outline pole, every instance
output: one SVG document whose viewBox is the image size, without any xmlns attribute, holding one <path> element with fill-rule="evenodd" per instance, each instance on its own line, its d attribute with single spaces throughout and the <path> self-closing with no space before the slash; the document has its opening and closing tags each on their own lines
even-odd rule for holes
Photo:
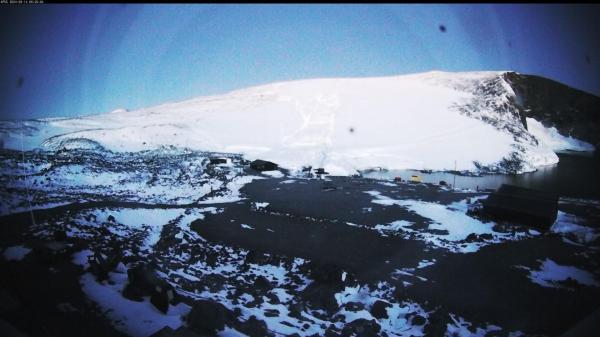
<svg viewBox="0 0 600 337">
<path fill-rule="evenodd" d="M 456 180 L 456 175 L 457 163 L 455 159 L 455 167 L 454 172 L 453 183 L 453 187 L 456 188 L 455 182 Z"/>
</svg>

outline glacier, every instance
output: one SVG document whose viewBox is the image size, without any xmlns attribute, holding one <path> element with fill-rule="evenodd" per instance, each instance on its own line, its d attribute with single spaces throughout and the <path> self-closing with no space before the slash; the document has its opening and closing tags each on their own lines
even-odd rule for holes
<svg viewBox="0 0 600 337">
<path fill-rule="evenodd" d="M 545 144 L 552 137 L 542 137 L 538 126 L 532 134 L 515 113 L 507 113 L 499 107 L 515 107 L 516 95 L 503 76 L 506 72 L 474 72 L 454 73 L 434 71 L 425 73 L 387 77 L 314 79 L 275 83 L 234 91 L 223 95 L 209 96 L 134 110 L 119 109 L 109 113 L 71 118 L 50 118 L 22 121 L 0 121 L 1 142 L 5 148 L 24 150 L 39 148 L 50 150 L 96 147 L 118 152 L 129 152 L 155 149 L 167 146 L 205 151 L 242 154 L 248 159 L 270 160 L 291 171 L 300 170 L 305 166 L 322 167 L 333 175 L 351 175 L 358 171 L 376 167 L 391 169 L 419 169 L 475 171 L 483 166 L 502 173 L 502 163 L 519 161 L 512 173 L 533 171 L 541 166 L 558 163 L 553 144 Z M 482 93 L 479 89 L 490 85 L 496 89 L 493 93 Z"/>
</svg>

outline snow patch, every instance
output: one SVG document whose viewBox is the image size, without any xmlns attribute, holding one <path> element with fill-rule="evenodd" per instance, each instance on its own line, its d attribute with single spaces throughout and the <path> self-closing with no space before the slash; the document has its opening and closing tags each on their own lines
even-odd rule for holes
<svg viewBox="0 0 600 337">
<path fill-rule="evenodd" d="M 563 151 L 567 150 L 574 151 L 594 151 L 595 147 L 591 144 L 577 139 L 570 136 L 561 135 L 555 127 L 546 127 L 535 119 L 533 118 L 526 118 L 527 127 L 529 132 L 533 135 L 545 146 L 549 148 L 553 151 Z"/>
<path fill-rule="evenodd" d="M 425 268 L 434 264 L 435 264 L 436 260 L 434 259 L 430 260 L 425 260 L 419 261 L 419 263 L 417 267 L 419 269 Z"/>
<path fill-rule="evenodd" d="M 600 236 L 600 231 L 597 229 L 581 225 L 582 220 L 576 216 L 562 211 L 558 211 L 557 219 L 550 229 L 551 232 L 562 234 L 574 239 L 581 244 L 588 244 L 596 241 Z"/>
<path fill-rule="evenodd" d="M 253 207 L 257 210 L 258 210 L 266 208 L 269 204 L 269 202 L 253 202 Z"/>
<path fill-rule="evenodd" d="M 93 255 L 94 254 L 91 250 L 88 249 L 81 251 L 73 254 L 73 258 L 72 260 L 74 264 L 81 266 L 85 270 L 90 267 L 89 266 L 88 257 Z"/>
<path fill-rule="evenodd" d="M 469 253 L 478 251 L 480 247 L 492 243 L 497 243 L 510 238 L 508 233 L 499 233 L 492 230 L 494 222 L 485 223 L 466 215 L 467 205 L 466 199 L 446 206 L 437 203 L 406 199 L 393 199 L 383 195 L 378 191 L 364 191 L 375 198 L 371 202 L 385 206 L 398 205 L 432 221 L 425 230 L 411 228 L 411 222 L 400 220 L 387 224 L 374 226 L 376 230 L 385 231 L 394 230 L 414 235 L 417 239 L 421 239 L 436 246 L 445 248 L 455 252 Z M 493 239 L 482 242 L 464 242 L 470 234 L 491 234 Z"/>
<path fill-rule="evenodd" d="M 467 321 L 463 318 L 450 313 L 449 315 L 453 323 L 448 323 L 447 325 L 446 336 L 469 337 L 484 337 L 489 335 L 487 334 L 496 331 L 500 331 L 503 329 L 501 327 L 493 325 L 488 325 L 484 328 L 480 327 L 473 328 L 472 326 L 473 324 Z"/>
<path fill-rule="evenodd" d="M 119 330 L 134 337 L 146 337 L 152 334 L 166 326 L 176 329 L 182 325 L 182 316 L 188 313 L 191 308 L 187 304 L 181 303 L 175 306 L 170 306 L 166 315 L 160 312 L 146 299 L 142 302 L 132 301 L 123 297 L 121 293 L 127 281 L 127 274 L 110 273 L 111 280 L 116 284 L 101 284 L 96 281 L 93 275 L 88 272 L 81 276 L 80 281 L 84 293 L 101 307 L 113 325 Z"/>
<path fill-rule="evenodd" d="M 198 204 L 204 204 L 227 203 L 231 203 L 243 200 L 240 193 L 240 189 L 246 185 L 254 180 L 260 179 L 264 179 L 264 177 L 254 176 L 236 176 L 226 185 L 227 191 L 224 195 L 218 196 L 213 197 L 203 201 L 198 202 Z"/>
<path fill-rule="evenodd" d="M 552 287 L 559 288 L 563 287 L 558 282 L 570 279 L 575 281 L 580 284 L 588 286 L 600 287 L 600 282 L 594 279 L 594 275 L 587 271 L 571 266 L 564 266 L 558 264 L 548 258 L 543 261 L 537 260 L 541 263 L 540 270 L 532 270 L 531 268 L 524 266 L 517 266 L 517 268 L 528 270 L 529 272 L 528 278 L 533 282 L 544 287 Z"/>
<path fill-rule="evenodd" d="M 269 176 L 273 178 L 282 178 L 285 176 L 282 172 L 278 170 L 273 170 L 275 171 L 265 171 L 261 172 L 261 174 Z"/>
<path fill-rule="evenodd" d="M 3 255 L 4 259 L 10 261 L 19 261 L 21 260 L 27 255 L 31 252 L 31 249 L 20 245 L 18 246 L 13 246 L 9 247 L 4 250 Z"/>
</svg>

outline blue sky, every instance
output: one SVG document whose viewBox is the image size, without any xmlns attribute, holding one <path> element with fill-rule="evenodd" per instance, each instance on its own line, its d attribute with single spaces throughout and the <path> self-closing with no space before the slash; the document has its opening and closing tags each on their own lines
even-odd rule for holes
<svg viewBox="0 0 600 337">
<path fill-rule="evenodd" d="M 437 70 L 454 71 L 510 70 L 547 77 L 600 96 L 600 5 L 540 5 L 126 5 L 111 5 L 71 5 L 3 6 L 0 11 L 0 38 L 3 51 L 0 55 L 0 119 L 12 119 L 84 115 L 110 111 L 120 107 L 132 109 L 273 82 L 308 78 L 382 76 Z M 440 30 L 440 25 L 447 27 L 445 33 Z"/>
</svg>

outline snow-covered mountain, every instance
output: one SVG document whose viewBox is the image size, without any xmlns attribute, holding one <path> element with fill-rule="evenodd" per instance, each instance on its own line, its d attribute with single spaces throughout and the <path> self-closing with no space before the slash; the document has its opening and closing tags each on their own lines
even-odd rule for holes
<svg viewBox="0 0 600 337">
<path fill-rule="evenodd" d="M 243 154 L 248 159 L 260 158 L 273 161 L 286 168 L 294 170 L 305 166 L 324 167 L 329 173 L 347 175 L 363 169 L 382 167 L 390 169 L 476 170 L 508 172 L 525 172 L 559 161 L 554 150 L 594 150 L 593 145 L 561 133 L 551 125 L 552 118 L 539 119 L 526 113 L 522 98 L 513 88 L 522 75 L 506 72 L 482 72 L 450 73 L 434 72 L 390 77 L 317 79 L 275 83 L 231 92 L 223 95 L 204 97 L 131 111 L 120 109 L 110 113 L 74 118 L 53 118 L 12 122 L 0 122 L 0 132 L 3 147 L 20 150 L 42 147 L 47 149 L 103 147 L 113 151 L 137 151 L 172 146 L 197 150 Z"/>
</svg>

